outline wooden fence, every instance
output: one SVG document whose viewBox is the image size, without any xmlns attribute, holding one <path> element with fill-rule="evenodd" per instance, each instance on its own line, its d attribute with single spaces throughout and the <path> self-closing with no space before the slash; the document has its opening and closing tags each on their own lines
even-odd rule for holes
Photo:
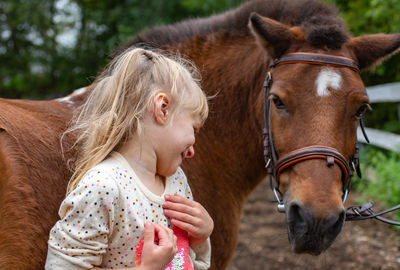
<svg viewBox="0 0 400 270">
<path fill-rule="evenodd" d="M 400 119 L 400 82 L 396 83 L 392 83 L 381 85 L 367 87 L 367 92 L 371 103 L 393 102 L 397 103 L 399 121 Z M 386 149 L 396 152 L 400 153 L 400 135 L 394 134 L 387 132 L 369 128 L 366 128 L 366 132 L 370 141 L 370 144 Z M 366 142 L 360 128 L 357 131 L 357 138 L 359 142 L 366 143 Z"/>
</svg>

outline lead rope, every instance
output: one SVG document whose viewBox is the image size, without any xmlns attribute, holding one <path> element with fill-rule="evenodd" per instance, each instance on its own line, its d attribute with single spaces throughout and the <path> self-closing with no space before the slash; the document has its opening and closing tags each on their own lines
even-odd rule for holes
<svg viewBox="0 0 400 270">
<path fill-rule="evenodd" d="M 400 209 L 400 205 L 398 205 L 389 209 L 376 213 L 373 212 L 373 207 L 374 205 L 371 201 L 365 204 L 360 206 L 352 206 L 347 208 L 346 213 L 346 221 L 356 221 L 370 219 L 374 218 L 380 221 L 391 225 L 400 226 L 400 222 L 385 218 L 381 217 L 383 215 Z M 361 173 L 359 159 L 359 148 L 357 143 L 356 146 L 356 150 L 352 162 L 355 168 L 356 172 L 361 180 Z M 363 115 L 360 119 L 360 127 L 364 137 L 367 143 L 370 142 L 365 130 L 364 121 Z M 351 189 L 348 185 L 347 190 Z"/>
<path fill-rule="evenodd" d="M 400 222 L 399 222 L 389 219 L 381 217 L 383 215 L 400 209 L 400 205 L 398 205 L 389 209 L 376 213 L 373 212 L 373 204 L 374 203 L 370 202 L 360 206 L 355 206 L 349 207 L 346 211 L 346 221 L 356 221 L 370 219 L 374 218 L 385 223 L 392 225 L 400 226 Z"/>
</svg>

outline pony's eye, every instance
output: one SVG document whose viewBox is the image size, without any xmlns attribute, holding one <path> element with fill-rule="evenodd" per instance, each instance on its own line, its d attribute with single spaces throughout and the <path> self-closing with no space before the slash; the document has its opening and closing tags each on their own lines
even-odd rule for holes
<svg viewBox="0 0 400 270">
<path fill-rule="evenodd" d="M 276 108 L 280 110 L 286 110 L 286 106 L 285 105 L 278 96 L 273 95 L 272 98 L 272 100 Z"/>
<path fill-rule="evenodd" d="M 362 104 L 356 112 L 355 115 L 356 118 L 361 118 L 368 108 L 369 109 L 370 109 L 370 105 L 367 103 L 363 103 L 365 104 Z"/>
</svg>

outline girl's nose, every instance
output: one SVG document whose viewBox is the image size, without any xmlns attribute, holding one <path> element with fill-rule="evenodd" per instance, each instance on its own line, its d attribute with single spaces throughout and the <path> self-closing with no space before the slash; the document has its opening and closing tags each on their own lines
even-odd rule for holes
<svg viewBox="0 0 400 270">
<path fill-rule="evenodd" d="M 193 157 L 195 153 L 194 148 L 195 147 L 191 146 L 187 149 L 186 153 L 185 158 L 191 158 Z"/>
</svg>

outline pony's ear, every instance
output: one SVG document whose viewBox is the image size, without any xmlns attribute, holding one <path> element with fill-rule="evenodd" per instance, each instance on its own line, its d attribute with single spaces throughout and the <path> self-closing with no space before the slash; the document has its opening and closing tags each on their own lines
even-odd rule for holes
<svg viewBox="0 0 400 270">
<path fill-rule="evenodd" d="M 400 49 L 400 34 L 374 34 L 370 35 L 366 35 L 354 38 L 349 41 L 349 48 L 352 49 L 358 61 L 359 66 L 360 70 L 364 70 L 371 69 L 382 63 L 383 61 L 399 51 Z"/>
<path fill-rule="evenodd" d="M 264 17 L 254 12 L 250 16 L 249 23 L 249 27 L 251 31 L 260 45 L 267 50 L 268 54 L 274 58 L 278 58 L 284 54 L 286 50 L 290 47 L 291 43 L 295 38 L 289 29 L 289 27 L 279 22 L 269 18 Z"/>
</svg>

